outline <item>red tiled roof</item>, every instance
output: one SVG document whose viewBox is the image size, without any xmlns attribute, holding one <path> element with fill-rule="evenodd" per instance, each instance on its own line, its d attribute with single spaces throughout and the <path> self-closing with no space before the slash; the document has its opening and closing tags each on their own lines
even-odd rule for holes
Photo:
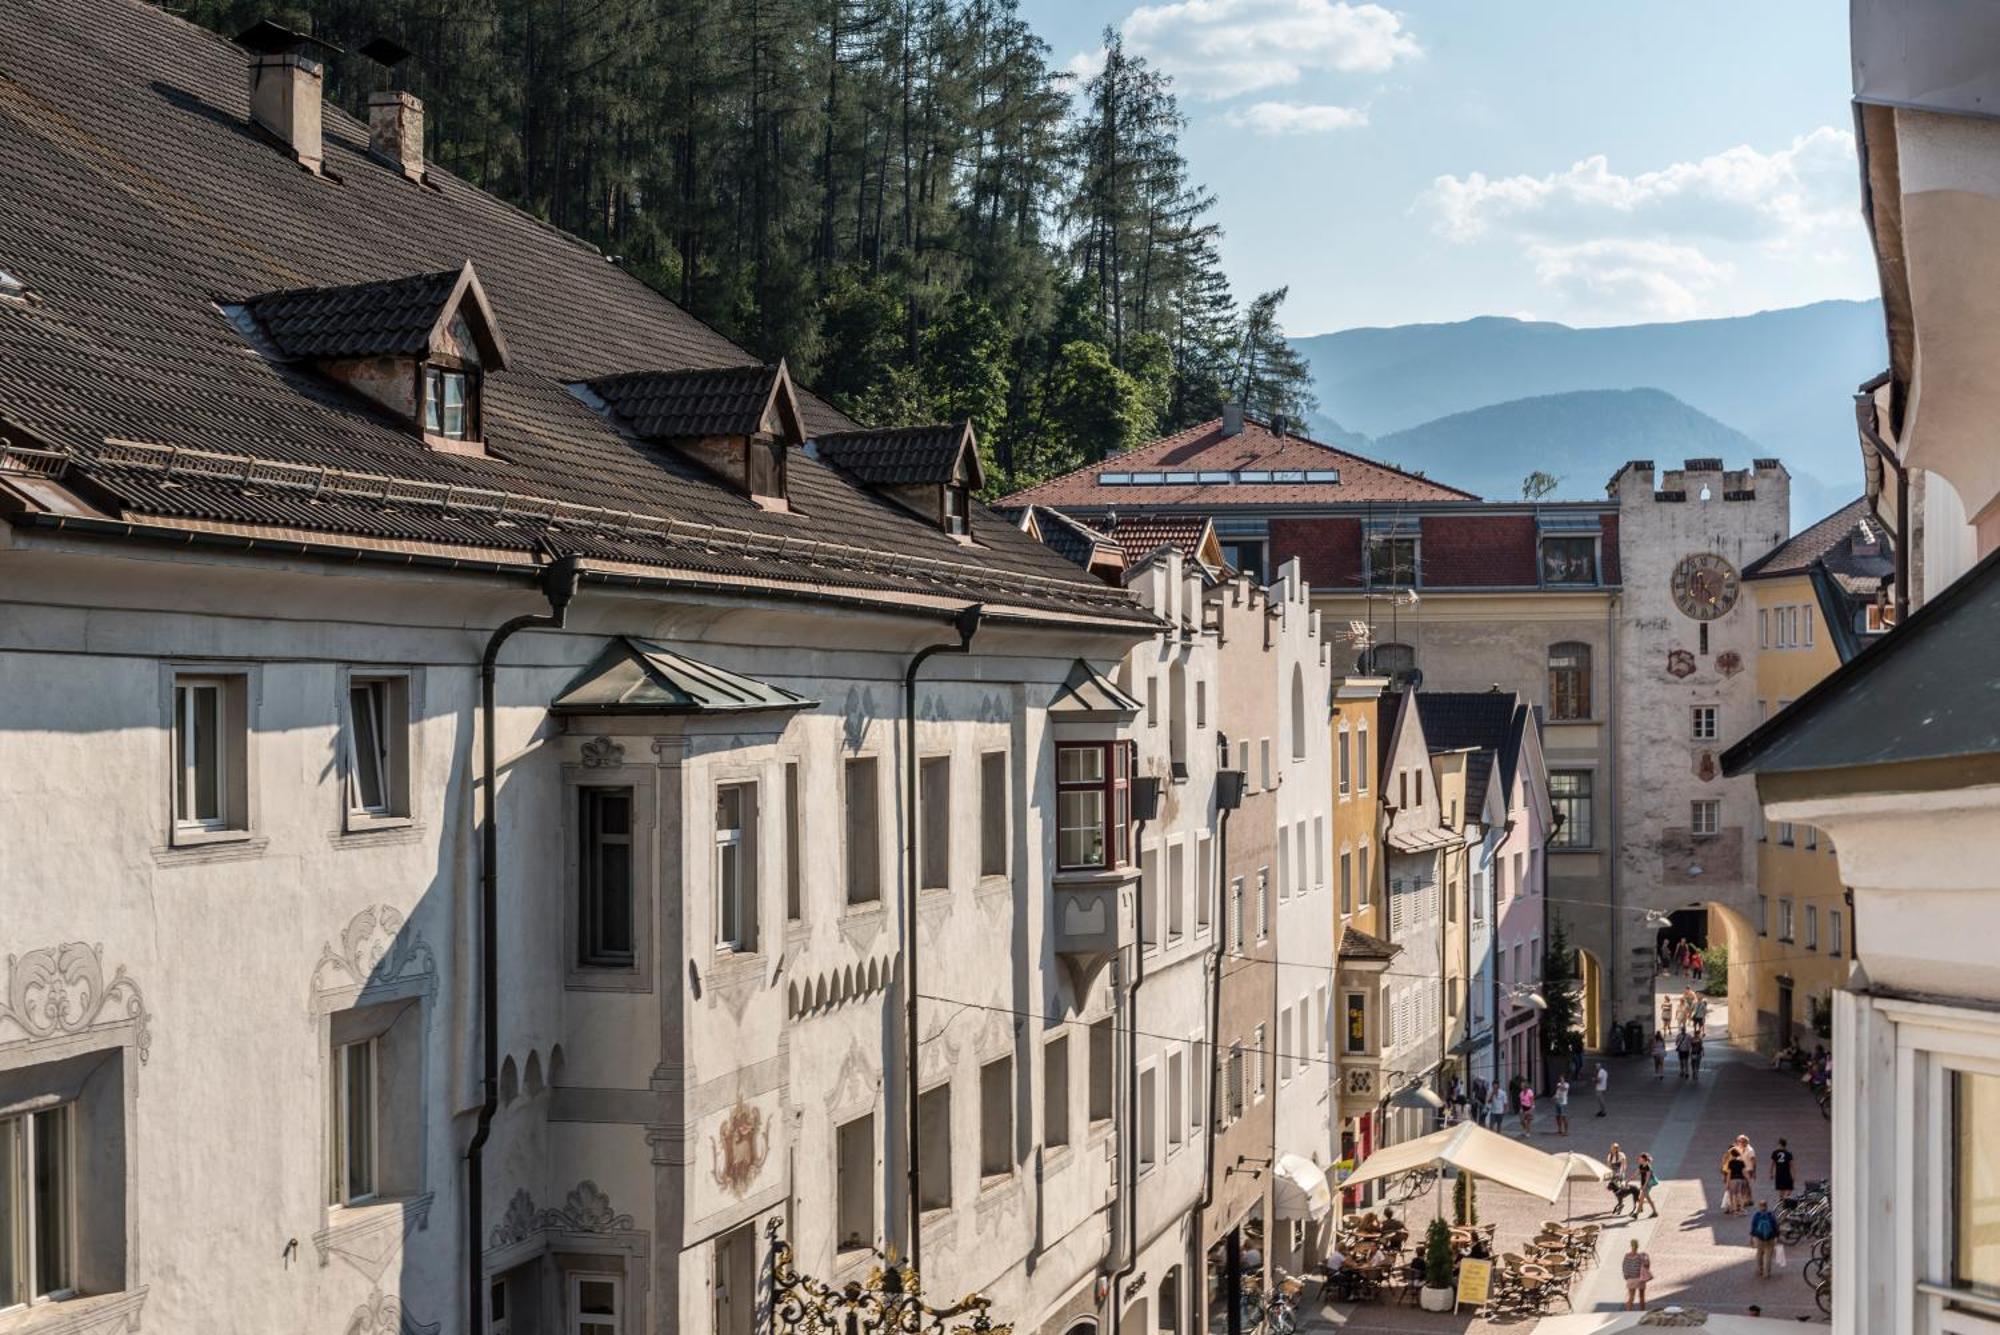
<svg viewBox="0 0 2000 1335">
<path fill-rule="evenodd" d="M 1220 417 L 1014 493 L 1000 503 L 1007 505 L 1049 505 L 1100 508 L 1120 505 L 1233 507 L 1249 504 L 1323 504 L 1376 501 L 1463 501 L 1480 499 L 1472 493 L 1439 484 L 1394 467 L 1299 436 L 1278 434 L 1265 424 L 1248 418 L 1239 434 L 1224 436 Z M 1197 471 L 1339 471 L 1339 482 L 1157 483 L 1105 486 L 1097 480 L 1102 472 Z"/>
<path fill-rule="evenodd" d="M 1128 563 L 1136 564 L 1164 547 L 1175 548 L 1187 562 L 1200 560 L 1200 546 L 1209 522 L 1204 516 L 1149 513 L 1129 516 L 1118 515 L 1115 526 L 1107 526 L 1110 537 L 1123 549 Z"/>
</svg>

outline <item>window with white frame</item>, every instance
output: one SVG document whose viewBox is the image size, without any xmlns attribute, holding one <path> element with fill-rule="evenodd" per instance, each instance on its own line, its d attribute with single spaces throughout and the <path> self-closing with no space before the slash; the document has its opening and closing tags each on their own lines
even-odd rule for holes
<svg viewBox="0 0 2000 1335">
<path fill-rule="evenodd" d="M 1843 910 L 1836 908 L 1828 910 L 1828 950 L 1830 955 L 1837 957 L 1843 955 L 1844 943 L 1843 938 L 1844 916 Z"/>
<path fill-rule="evenodd" d="M 758 945 L 758 889 L 757 862 L 758 791 L 755 783 L 720 784 L 716 789 L 715 850 L 713 875 L 717 946 L 741 952 L 754 952 Z"/>
<path fill-rule="evenodd" d="M 1001 1057 L 980 1067 L 981 1158 L 980 1165 L 982 1177 L 988 1178 L 1013 1172 L 1012 1134 L 1013 1092 L 1011 1057 Z"/>
<path fill-rule="evenodd" d="M 607 1273 L 574 1271 L 568 1273 L 567 1319 L 568 1335 L 619 1335 L 623 1328 L 622 1294 L 623 1282 L 620 1276 Z"/>
<path fill-rule="evenodd" d="M 1339 859 L 1339 877 L 1340 913 L 1345 916 L 1354 912 L 1353 856 L 1351 850 L 1342 849 Z"/>
<path fill-rule="evenodd" d="M 840 1125 L 835 1134 L 836 1226 L 837 1248 L 842 1252 L 864 1250 L 872 1245 L 875 1226 L 874 1172 L 875 1154 L 874 1118 L 870 1113 Z"/>
<path fill-rule="evenodd" d="M 344 1206 L 372 1200 L 377 1194 L 377 1101 L 378 1049 L 375 1037 L 334 1046 L 328 1123 L 330 1136 L 328 1204 Z"/>
<path fill-rule="evenodd" d="M 1069 1039 L 1066 1034 L 1058 1034 L 1048 1040 L 1043 1047 L 1043 1143 L 1050 1149 L 1062 1148 L 1070 1143 Z"/>
<path fill-rule="evenodd" d="M 1290 876 L 1291 856 L 1290 839 L 1287 831 L 1282 828 L 1278 831 L 1277 850 L 1278 857 L 1276 885 L 1278 901 L 1283 902 L 1290 897 Z"/>
<path fill-rule="evenodd" d="M 2000 1076 L 1961 1069 L 1949 1072 L 1949 1161 L 1948 1226 L 1951 1286 L 1990 1300 L 2000 1296 L 2000 1240 L 1992 1224 L 2000 1215 Z"/>
<path fill-rule="evenodd" d="M 1337 732 L 1337 790 L 1342 800 L 1347 800 L 1351 792 L 1352 767 L 1351 742 L 1351 733 L 1344 722 Z"/>
<path fill-rule="evenodd" d="M 1324 888 L 1327 883 L 1327 868 L 1329 848 L 1326 836 L 1325 821 L 1322 816 L 1314 815 L 1312 823 L 1312 859 L 1314 870 L 1313 881 L 1315 888 Z M 1305 836 L 1301 826 L 1301 838 Z"/>
<path fill-rule="evenodd" d="M 1140 938 L 1143 945 L 1149 948 L 1156 948 L 1161 944 L 1163 931 L 1162 914 L 1162 886 L 1159 871 L 1159 849 L 1151 847 L 1143 849 L 1140 856 L 1139 902 Z"/>
<path fill-rule="evenodd" d="M 943 889 L 950 886 L 951 781 L 949 756 L 924 757 L 919 764 L 918 791 L 920 828 L 919 851 L 920 888 Z"/>
<path fill-rule="evenodd" d="M 78 1205 L 77 1139 L 75 1103 L 66 1102 L 0 1119 L 0 1309 L 35 1301 L 68 1296 L 77 1290 L 76 1224 Z"/>
<path fill-rule="evenodd" d="M 1368 726 L 1364 720 L 1356 729 L 1356 756 L 1355 779 L 1356 792 L 1366 794 L 1370 791 L 1372 762 Z"/>
<path fill-rule="evenodd" d="M 1278 1018 L 1276 1060 L 1276 1070 L 1281 1085 L 1288 1085 L 1292 1079 L 1291 1054 L 1296 1051 L 1295 1014 L 1293 1006 L 1285 1006 L 1279 1011 Z"/>
<path fill-rule="evenodd" d="M 1256 897 L 1257 930 L 1256 938 L 1260 943 L 1268 939 L 1270 930 L 1271 912 L 1271 892 L 1269 868 L 1260 868 L 1257 874 Z"/>
<path fill-rule="evenodd" d="M 1794 901 L 1789 897 L 1781 897 L 1778 902 L 1779 910 L 1779 939 L 1789 943 L 1795 939 L 1795 914 Z"/>
<path fill-rule="evenodd" d="M 1276 778 L 1273 766 L 1273 756 L 1271 738 L 1265 737 L 1259 739 L 1259 760 L 1260 772 L 1259 787 L 1268 790 L 1276 785 Z"/>
<path fill-rule="evenodd" d="M 1691 833 L 1698 837 L 1709 837 L 1719 833 L 1719 801 L 1715 799 L 1696 799 L 1691 802 Z"/>
<path fill-rule="evenodd" d="M 1359 908 L 1364 910 L 1372 907 L 1372 888 L 1369 844 L 1364 841 L 1357 850 L 1356 859 L 1356 901 Z"/>
<path fill-rule="evenodd" d="M 881 896 L 877 762 L 871 755 L 846 759 L 843 772 L 846 891 L 846 901 L 850 904 L 879 903 Z"/>
<path fill-rule="evenodd" d="M 1088 1119 L 1093 1124 L 1109 1121 L 1113 1117 L 1115 1056 L 1116 1038 L 1113 1019 L 1108 1017 L 1092 1023 L 1089 1028 L 1088 1059 Z"/>
<path fill-rule="evenodd" d="M 1166 1140 L 1170 1154 L 1184 1143 L 1187 1129 L 1184 1116 L 1183 1101 L 1185 1095 L 1184 1054 L 1177 1049 L 1168 1054 L 1166 1067 L 1165 1092 Z"/>
<path fill-rule="evenodd" d="M 1168 934 L 1171 939 L 1180 939 L 1186 932 L 1186 845 L 1175 840 L 1167 845 L 1168 887 Z"/>
<path fill-rule="evenodd" d="M 1010 833 L 1008 779 L 1008 754 L 1005 750 L 984 753 L 981 758 L 981 876 L 1004 876 L 1008 874 Z"/>
<path fill-rule="evenodd" d="M 1369 538 L 1366 547 L 1366 576 L 1369 587 L 1411 587 L 1418 583 L 1418 538 L 1414 535 L 1401 536 L 1381 535 Z"/>
<path fill-rule="evenodd" d="M 1330 1055 L 1332 1044 L 1330 1030 L 1331 1019 L 1328 1008 L 1329 1002 L 1329 993 L 1326 985 L 1322 984 L 1315 989 L 1313 1010 L 1318 1041 L 1314 1049 L 1315 1053 L 1323 1057 Z"/>
<path fill-rule="evenodd" d="M 1691 736 L 1694 741 L 1711 741 L 1717 738 L 1717 708 L 1712 705 L 1694 705 L 1691 710 Z"/>
<path fill-rule="evenodd" d="M 951 1089 L 948 1081 L 920 1093 L 917 1100 L 918 1122 L 918 1151 L 921 1170 L 918 1174 L 919 1209 L 926 1211 L 950 1208 L 952 1201 L 951 1138 Z"/>
<path fill-rule="evenodd" d="M 400 675 L 356 675 L 349 676 L 345 747 L 347 766 L 348 811 L 354 815 L 377 819 L 409 816 L 408 760 L 410 723 L 408 677 Z"/>
<path fill-rule="evenodd" d="M 248 829 L 248 782 L 247 682 L 242 674 L 177 673 L 173 681 L 174 819 L 177 840 Z"/>
<path fill-rule="evenodd" d="M 1196 928 L 1198 932 L 1206 931 L 1210 926 L 1213 912 L 1211 901 L 1214 889 L 1214 876 L 1212 835 L 1202 834 L 1197 836 L 1195 857 L 1196 861 Z"/>
<path fill-rule="evenodd" d="M 1149 1065 L 1138 1072 L 1138 1103 L 1137 1107 L 1138 1161 L 1140 1171 L 1145 1172 L 1154 1166 L 1158 1159 L 1157 1069 Z"/>
<path fill-rule="evenodd" d="M 1804 909 L 1805 947 L 1809 950 L 1817 950 L 1819 946 L 1819 918 L 1817 905 L 1807 904 Z"/>
<path fill-rule="evenodd" d="M 1252 1064 L 1251 1085 L 1254 1097 L 1261 1100 L 1267 1091 L 1266 1055 L 1268 1039 L 1267 1026 L 1260 1024 L 1253 1031 Z"/>
<path fill-rule="evenodd" d="M 1233 1043 L 1229 1050 L 1224 1069 L 1224 1103 L 1221 1121 L 1226 1126 L 1241 1118 L 1246 1107 L 1245 1062 L 1243 1049 L 1241 1043 Z"/>
<path fill-rule="evenodd" d="M 1239 953 L 1243 950 L 1245 942 L 1245 882 L 1240 876 L 1231 880 L 1228 913 L 1227 933 L 1232 949 Z"/>
<path fill-rule="evenodd" d="M 1206 1116 L 1204 1101 L 1204 1080 L 1208 1067 L 1210 1047 L 1191 1035 L 1189 1045 L 1187 1096 L 1187 1122 L 1191 1139 L 1200 1131 Z"/>
<path fill-rule="evenodd" d="M 796 922 L 802 918 L 802 898 L 803 818 L 800 789 L 800 767 L 797 761 L 786 763 L 784 772 L 785 830 L 785 881 L 786 919 Z"/>
<path fill-rule="evenodd" d="M 579 808 L 579 869 L 578 964 L 587 967 L 630 968 L 636 959 L 634 885 L 633 788 L 585 786 L 577 789 Z"/>
</svg>

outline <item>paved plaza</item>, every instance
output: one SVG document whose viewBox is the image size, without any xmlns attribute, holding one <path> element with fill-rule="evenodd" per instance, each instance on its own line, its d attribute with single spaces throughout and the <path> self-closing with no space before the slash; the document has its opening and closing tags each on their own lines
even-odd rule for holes
<svg viewBox="0 0 2000 1335">
<path fill-rule="evenodd" d="M 1799 1272 L 1807 1253 L 1797 1248 L 1787 1268 L 1762 1281 L 1757 1277 L 1746 1215 L 1723 1215 L 1720 1161 L 1736 1134 L 1747 1134 L 1758 1153 L 1758 1197 L 1770 1195 L 1768 1156 L 1780 1135 L 1788 1138 L 1800 1182 L 1828 1176 L 1831 1129 L 1795 1073 L 1771 1071 L 1768 1061 L 1731 1046 L 1719 1032 L 1727 1016 L 1714 1023 L 1700 1080 L 1680 1080 L 1670 1053 L 1663 1081 L 1655 1081 L 1648 1057 L 1609 1059 L 1608 1115 L 1599 1119 L 1589 1086 L 1594 1060 L 1573 1081 L 1571 1135 L 1555 1135 L 1553 1100 L 1545 1097 L 1538 1108 L 1533 1145 L 1551 1152 L 1573 1150 L 1602 1159 L 1614 1140 L 1635 1160 L 1640 1151 L 1651 1152 L 1662 1184 L 1655 1194 L 1660 1217 L 1610 1219 L 1605 1188 L 1584 1181 L 1574 1185 L 1574 1220 L 1604 1223 L 1599 1265 L 1580 1276 L 1573 1294 L 1576 1312 L 1621 1310 L 1625 1294 L 1618 1259 L 1635 1237 L 1650 1254 L 1655 1278 L 1647 1294 L 1649 1307 L 1681 1305 L 1741 1316 L 1757 1303 L 1766 1318 L 1825 1322 Z M 1430 1314 L 1409 1304 L 1308 1305 L 1304 1324 L 1308 1330 L 1354 1332 L 1533 1332 L 1533 1319 L 1489 1320 L 1469 1314 Z M 1480 1221 L 1495 1223 L 1499 1251 L 1517 1251 L 1545 1220 L 1570 1218 L 1560 1197 L 1554 1206 L 1484 1181 L 1477 1190 Z M 1409 1218 L 1414 1238 L 1435 1212 L 1450 1213 L 1449 1183 L 1397 1212 Z M 1518 1123 L 1509 1121 L 1509 1133 L 1519 1137 Z"/>
</svg>

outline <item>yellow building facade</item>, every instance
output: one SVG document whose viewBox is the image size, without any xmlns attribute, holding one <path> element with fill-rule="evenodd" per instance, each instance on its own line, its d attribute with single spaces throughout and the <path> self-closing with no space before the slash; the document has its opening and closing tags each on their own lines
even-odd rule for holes
<svg viewBox="0 0 2000 1335">
<path fill-rule="evenodd" d="M 1831 993 L 1846 981 L 1853 954 L 1852 912 L 1831 839 L 1812 826 L 1759 819 L 1756 829 L 1757 907 L 1752 933 L 1740 934 L 1730 962 L 1731 1032 L 1754 1039 L 1760 1051 L 1772 1052 L 1794 1042 L 1809 1052 L 1815 1044 L 1831 1044 Z M 1780 712 L 1833 672 L 1881 629 L 1881 590 L 1893 567 L 1887 540 L 1858 501 L 1800 533 L 1745 570 L 1744 583 L 1757 617 L 1757 722 Z"/>
</svg>

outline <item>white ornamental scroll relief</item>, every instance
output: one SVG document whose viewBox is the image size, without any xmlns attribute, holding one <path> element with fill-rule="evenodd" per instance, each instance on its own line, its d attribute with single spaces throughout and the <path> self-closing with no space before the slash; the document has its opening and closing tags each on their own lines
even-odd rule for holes
<svg viewBox="0 0 2000 1335">
<path fill-rule="evenodd" d="M 409 1314 L 397 1297 L 386 1294 L 378 1288 L 370 1293 L 368 1300 L 355 1310 L 346 1329 L 345 1335 L 436 1335 L 441 1328 L 440 1323 L 420 1323 Z"/>
<path fill-rule="evenodd" d="M 336 942 L 325 945 L 314 973 L 314 990 L 321 993 L 348 987 L 363 989 L 383 986 L 436 974 L 435 955 L 413 927 L 406 932 L 403 913 L 386 904 L 361 910 L 349 922 Z"/>
<path fill-rule="evenodd" d="M 4 1045 L 7 1024 L 19 1029 L 27 1043 L 83 1033 L 109 1024 L 134 1022 L 137 1051 L 143 1064 L 150 1053 L 150 1017 L 137 984 L 120 965 L 108 982 L 104 978 L 101 945 L 72 942 L 7 958 L 7 984 L 4 1001 L 0 1001 L 0 1045 Z"/>
<path fill-rule="evenodd" d="M 497 1249 L 520 1242 L 538 1232 L 594 1233 L 629 1232 L 636 1227 L 633 1216 L 615 1212 L 606 1193 L 593 1180 L 585 1179 L 569 1192 L 563 1206 L 537 1210 L 529 1193 L 524 1189 L 517 1189 L 510 1201 L 500 1224 L 490 1231 L 489 1247 Z"/>
</svg>

